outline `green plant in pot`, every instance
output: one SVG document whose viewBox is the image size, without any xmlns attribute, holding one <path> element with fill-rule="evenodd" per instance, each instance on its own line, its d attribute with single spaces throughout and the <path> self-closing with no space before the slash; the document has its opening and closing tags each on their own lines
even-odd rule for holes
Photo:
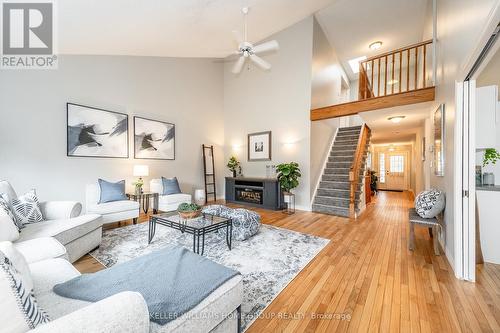
<svg viewBox="0 0 500 333">
<path fill-rule="evenodd" d="M 280 186 L 283 191 L 285 202 L 288 203 L 291 195 L 291 191 L 299 185 L 299 179 L 301 175 L 300 169 L 298 163 L 294 162 L 288 163 L 283 163 L 276 166 L 277 173 L 278 173 L 277 177 L 280 184 Z"/>
<path fill-rule="evenodd" d="M 142 178 L 139 178 L 137 181 L 132 183 L 135 188 L 135 194 L 139 195 L 140 194 L 142 193 L 142 188 L 144 184 L 144 182 Z"/>
<path fill-rule="evenodd" d="M 373 193 L 377 193 L 378 189 L 377 191 L 378 176 L 376 175 L 376 171 L 370 170 L 369 171 L 371 177 L 370 188 L 372 192 Z"/>
<path fill-rule="evenodd" d="M 489 148 L 485 150 L 483 160 L 483 168 L 490 164 L 495 165 L 498 160 L 500 160 L 500 154 L 496 149 L 492 148 Z M 493 185 L 495 184 L 494 173 L 490 172 L 489 173 L 485 172 L 483 175 L 483 184 L 486 185 Z"/>
<path fill-rule="evenodd" d="M 237 176 L 237 170 L 240 175 L 241 175 L 241 165 L 239 161 L 237 160 L 235 156 L 232 156 L 229 160 L 227 164 L 228 169 L 232 172 L 234 178 L 235 177 Z"/>
<path fill-rule="evenodd" d="M 201 213 L 201 211 L 202 207 L 194 203 L 181 203 L 178 207 L 177 211 L 182 219 L 190 219 L 198 217 Z"/>
</svg>

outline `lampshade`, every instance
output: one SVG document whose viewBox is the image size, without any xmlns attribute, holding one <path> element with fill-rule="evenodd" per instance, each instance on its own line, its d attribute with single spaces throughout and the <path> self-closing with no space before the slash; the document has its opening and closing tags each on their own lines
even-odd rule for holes
<svg viewBox="0 0 500 333">
<path fill-rule="evenodd" d="M 146 165 L 134 165 L 133 172 L 133 176 L 141 177 L 145 176 L 149 176 L 149 167 Z"/>
</svg>

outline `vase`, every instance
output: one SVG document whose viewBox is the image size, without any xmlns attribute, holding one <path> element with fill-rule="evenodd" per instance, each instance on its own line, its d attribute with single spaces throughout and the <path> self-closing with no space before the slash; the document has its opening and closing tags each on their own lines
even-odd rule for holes
<svg viewBox="0 0 500 333">
<path fill-rule="evenodd" d="M 489 186 L 493 186 L 495 183 L 495 178 L 493 173 L 484 173 L 483 176 L 483 185 Z"/>
<path fill-rule="evenodd" d="M 233 172 L 233 178 L 236 178 L 237 174 L 236 176 L 236 170 L 231 171 Z"/>
<path fill-rule="evenodd" d="M 142 193 L 142 188 L 140 187 L 135 187 L 135 195 L 141 195 Z"/>
</svg>

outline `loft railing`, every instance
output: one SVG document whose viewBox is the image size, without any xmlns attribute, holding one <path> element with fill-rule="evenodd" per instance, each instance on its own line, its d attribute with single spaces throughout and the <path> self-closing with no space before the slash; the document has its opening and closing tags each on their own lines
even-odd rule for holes
<svg viewBox="0 0 500 333">
<path fill-rule="evenodd" d="M 358 100 L 368 99 L 374 97 L 386 96 L 398 93 L 408 92 L 429 87 L 434 86 L 432 70 L 430 63 L 432 61 L 429 50 L 432 40 L 429 40 L 372 57 L 360 62 Z"/>
<path fill-rule="evenodd" d="M 370 135 L 371 129 L 365 124 L 363 124 L 358 139 L 358 141 L 353 161 L 351 165 L 349 174 L 350 188 L 350 206 L 355 208 L 355 201 L 356 189 L 358 185 L 361 169 L 362 162 L 366 147 L 369 142 Z"/>
</svg>

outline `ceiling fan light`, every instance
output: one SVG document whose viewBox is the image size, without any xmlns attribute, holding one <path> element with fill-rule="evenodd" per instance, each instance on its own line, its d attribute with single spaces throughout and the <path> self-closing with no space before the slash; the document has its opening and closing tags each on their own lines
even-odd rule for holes
<svg viewBox="0 0 500 333">
<path fill-rule="evenodd" d="M 398 123 L 402 121 L 405 117 L 406 116 L 393 116 L 388 118 L 386 118 L 390 121 L 394 123 Z"/>
</svg>

